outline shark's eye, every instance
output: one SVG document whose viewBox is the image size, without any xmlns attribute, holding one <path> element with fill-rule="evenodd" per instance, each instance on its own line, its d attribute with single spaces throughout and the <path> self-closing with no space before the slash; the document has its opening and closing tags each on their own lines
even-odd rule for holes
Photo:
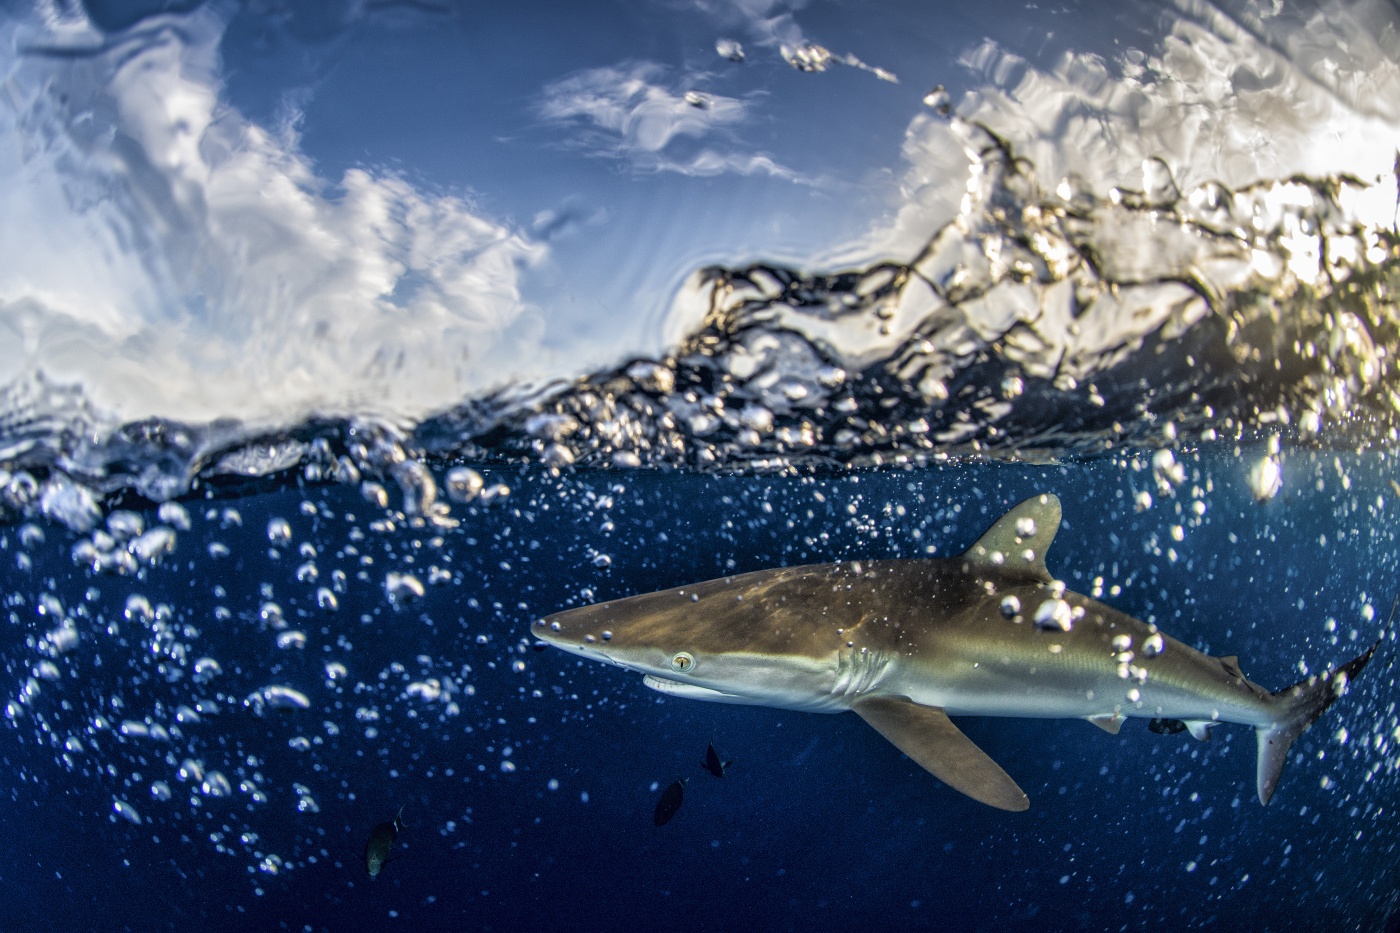
<svg viewBox="0 0 1400 933">
<path fill-rule="evenodd" d="M 679 652 L 671 660 L 670 665 L 673 671 L 680 673 L 686 673 L 694 667 L 695 663 L 693 656 L 685 652 Z"/>
</svg>

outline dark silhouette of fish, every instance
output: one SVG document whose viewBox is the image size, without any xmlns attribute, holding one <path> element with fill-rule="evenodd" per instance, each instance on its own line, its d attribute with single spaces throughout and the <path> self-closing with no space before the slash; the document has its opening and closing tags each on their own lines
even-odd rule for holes
<svg viewBox="0 0 1400 933">
<path fill-rule="evenodd" d="M 675 815 L 681 807 L 683 800 L 685 779 L 678 779 L 666 788 L 663 792 L 656 806 L 654 813 L 654 824 L 658 827 L 666 825 Z"/>
<path fill-rule="evenodd" d="M 1185 722 L 1179 719 L 1161 718 L 1154 718 L 1149 721 L 1148 727 L 1151 732 L 1162 735 L 1177 734 L 1188 730 Z"/>
<path fill-rule="evenodd" d="M 403 807 L 401 807 L 393 820 L 377 824 L 371 829 L 365 850 L 365 863 L 370 878 L 376 877 L 390 860 L 391 851 L 395 843 L 397 835 L 402 828 L 401 820 Z"/>
<path fill-rule="evenodd" d="M 716 778 L 722 778 L 726 769 L 732 764 L 732 761 L 723 761 L 719 756 L 712 741 L 707 748 L 705 759 L 702 763 L 702 767 Z"/>
</svg>

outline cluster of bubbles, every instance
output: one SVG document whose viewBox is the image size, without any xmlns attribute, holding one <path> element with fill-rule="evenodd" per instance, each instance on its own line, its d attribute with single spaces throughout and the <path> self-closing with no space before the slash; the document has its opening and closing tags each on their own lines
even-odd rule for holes
<svg viewBox="0 0 1400 933">
<path fill-rule="evenodd" d="M 6 665 L 26 668 L 0 709 L 20 741 L 50 745 L 61 766 L 109 786 L 112 819 L 150 831 L 180 827 L 185 842 L 203 837 L 220 853 L 246 858 L 254 880 L 327 859 L 327 849 L 303 839 L 288 854 L 286 832 L 273 844 L 259 810 L 285 802 L 285 775 L 279 775 L 253 722 L 287 735 L 284 746 L 313 762 L 349 728 L 359 727 L 366 741 L 378 738 L 382 718 L 403 704 L 411 721 L 433 711 L 441 722 L 461 715 L 461 702 L 475 694 L 470 663 L 446 668 L 422 654 L 417 675 L 395 662 L 370 681 L 355 681 L 347 664 L 351 645 L 342 626 L 326 626 L 358 583 L 357 606 L 372 600 L 375 586 L 392 614 L 417 612 L 428 587 L 455 582 L 443 535 L 460 528 L 463 519 L 510 503 L 511 489 L 467 466 L 452 467 L 440 477 L 381 437 L 376 448 L 358 450 L 363 465 L 332 464 L 361 486 L 357 497 L 371 508 L 364 522 L 349 513 L 337 517 L 324 502 L 303 497 L 297 515 L 266 518 L 265 543 L 234 505 L 170 501 L 142 510 L 112 507 L 59 472 L 40 483 L 27 473 L 8 474 L 6 489 L 31 493 L 35 517 L 6 535 L 0 527 L 0 551 L 19 546 L 7 560 L 41 586 L 34 592 L 13 591 L 5 599 L 10 624 L 32 632 Z M 265 582 L 236 591 L 196 578 L 218 601 L 211 611 L 156 600 L 147 594 L 197 567 L 241 566 L 266 560 Z M 290 781 L 297 814 L 321 812 L 315 777 Z M 346 717 L 335 713 L 345 702 L 320 697 L 306 668 L 314 648 L 333 653 L 320 666 L 320 687 L 331 697 L 355 697 Z M 78 584 L 76 604 L 54 584 L 66 546 Z M 513 674 L 524 673 L 523 645 L 510 646 L 501 668 Z M 262 635 L 262 650 L 226 641 L 234 631 Z M 504 745 L 498 774 L 515 771 L 514 745 Z M 338 546 L 330 521 L 346 521 Z M 315 462 L 302 469 L 302 479 L 317 480 Z"/>
</svg>

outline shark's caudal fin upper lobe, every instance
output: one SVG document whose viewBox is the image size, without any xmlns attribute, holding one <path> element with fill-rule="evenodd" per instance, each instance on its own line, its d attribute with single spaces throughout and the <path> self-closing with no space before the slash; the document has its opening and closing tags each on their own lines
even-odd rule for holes
<svg viewBox="0 0 1400 933">
<path fill-rule="evenodd" d="M 1349 683 L 1365 667 L 1380 644 L 1380 639 L 1365 652 L 1343 665 L 1274 693 L 1273 697 L 1280 705 L 1280 716 L 1274 725 L 1257 727 L 1258 754 L 1257 771 L 1257 793 L 1262 804 L 1267 804 L 1274 793 L 1291 744 L 1337 699 L 1345 692 Z"/>
</svg>

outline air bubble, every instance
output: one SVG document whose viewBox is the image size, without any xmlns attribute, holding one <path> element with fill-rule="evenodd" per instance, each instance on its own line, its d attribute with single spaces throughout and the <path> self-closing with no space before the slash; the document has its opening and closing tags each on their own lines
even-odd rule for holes
<svg viewBox="0 0 1400 933">
<path fill-rule="evenodd" d="M 1043 601 L 1038 607 L 1034 615 L 1034 622 L 1038 628 L 1049 630 L 1071 631 L 1073 623 L 1073 609 L 1064 599 L 1052 598 Z"/>
<path fill-rule="evenodd" d="M 207 797 L 218 798 L 224 798 L 232 795 L 232 787 L 228 779 L 222 772 L 215 770 L 207 771 L 200 787 L 201 793 Z"/>
<path fill-rule="evenodd" d="M 142 824 L 142 818 L 136 809 L 124 800 L 114 799 L 113 806 L 113 812 L 130 823 L 138 826 Z"/>
<path fill-rule="evenodd" d="M 206 683 L 222 673 L 221 665 L 214 659 L 209 657 L 202 657 L 195 662 L 194 669 L 194 678 L 197 683 Z"/>
<path fill-rule="evenodd" d="M 715 49 L 718 56 L 735 63 L 742 63 L 745 59 L 745 52 L 740 42 L 727 38 L 721 38 L 716 41 Z"/>
<path fill-rule="evenodd" d="M 274 629 L 284 628 L 286 624 L 283 611 L 277 603 L 268 600 L 260 606 L 259 617 L 263 623 Z"/>
<path fill-rule="evenodd" d="M 405 694 L 410 697 L 414 697 L 425 702 L 434 702 L 441 698 L 443 694 L 441 682 L 435 678 L 430 678 L 424 681 L 410 683 L 405 690 Z"/>
<path fill-rule="evenodd" d="M 157 512 L 158 519 L 180 531 L 188 531 L 192 527 L 188 511 L 181 504 L 174 502 L 166 502 L 161 504 Z"/>
<path fill-rule="evenodd" d="M 482 491 L 484 487 L 484 480 L 478 472 L 468 467 L 455 467 L 447 473 L 445 480 L 448 496 L 455 501 L 462 503 L 469 502 L 477 497 Z"/>
<path fill-rule="evenodd" d="M 128 546 L 129 552 L 138 560 L 147 564 L 153 564 L 162 556 L 174 551 L 176 543 L 176 535 L 173 529 L 165 527 L 157 527 L 140 535 L 130 542 Z"/>
<path fill-rule="evenodd" d="M 431 473 L 425 465 L 415 460 L 406 460 L 396 465 L 392 472 L 403 496 L 403 511 L 409 515 L 422 515 L 430 512 L 437 499 L 437 485 Z"/>
<path fill-rule="evenodd" d="M 480 501 L 484 504 L 488 504 L 497 500 L 506 498 L 511 492 L 510 487 L 503 483 L 496 483 L 482 490 L 480 497 Z"/>
<path fill-rule="evenodd" d="M 144 530 L 144 520 L 140 514 L 125 510 L 118 510 L 109 515 L 107 521 L 108 530 L 116 541 L 124 541 L 140 536 Z"/>
<path fill-rule="evenodd" d="M 1259 502 L 1265 502 L 1275 497 L 1282 488 L 1282 474 L 1278 461 L 1271 456 L 1264 456 L 1251 470 L 1249 476 L 1249 483 L 1255 499 Z"/>
<path fill-rule="evenodd" d="M 949 93 L 943 85 L 937 85 L 925 95 L 922 100 L 923 104 L 933 110 L 941 116 L 948 116 L 951 112 L 951 99 Z"/>
<path fill-rule="evenodd" d="M 303 710 L 309 708 L 310 701 L 305 694 L 291 687 L 283 685 L 270 685 L 250 694 L 244 702 L 258 714 L 262 714 L 266 708 L 278 710 Z"/>
<path fill-rule="evenodd" d="M 421 581 L 415 575 L 391 571 L 386 576 L 384 584 L 386 594 L 391 604 L 398 608 L 424 596 L 425 589 Z"/>
</svg>

